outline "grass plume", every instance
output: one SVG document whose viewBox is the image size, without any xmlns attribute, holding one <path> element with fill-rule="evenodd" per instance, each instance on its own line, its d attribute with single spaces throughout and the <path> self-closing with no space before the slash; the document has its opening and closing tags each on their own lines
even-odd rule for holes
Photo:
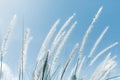
<svg viewBox="0 0 120 80">
<path fill-rule="evenodd" d="M 104 31 L 102 32 L 100 36 L 95 43 L 91 51 L 90 50 L 90 55 L 89 53 L 88 57 L 91 57 L 98 45 L 107 31 L 109 27 L 106 27 Z"/>
<path fill-rule="evenodd" d="M 16 16 L 15 14 L 10 22 L 9 27 L 8 25 L 7 31 L 4 37 L 1 48 L 0 53 L 1 58 L 0 65 L 0 80 L 2 79 L 2 67 L 3 65 L 2 64 L 4 55 L 7 53 L 8 42 L 11 34 L 16 21 Z"/>
</svg>

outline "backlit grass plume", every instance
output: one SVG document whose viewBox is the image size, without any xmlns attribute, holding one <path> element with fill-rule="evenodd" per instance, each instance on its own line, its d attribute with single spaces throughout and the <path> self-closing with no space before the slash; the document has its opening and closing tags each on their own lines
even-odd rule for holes
<svg viewBox="0 0 120 80">
<path fill-rule="evenodd" d="M 8 26 L 7 31 L 3 39 L 0 52 L 1 59 L 0 64 L 1 64 L 0 67 L 0 80 L 1 80 L 2 76 L 2 64 L 4 55 L 7 53 L 8 42 L 12 31 L 15 23 L 16 21 L 16 15 L 14 15 L 12 20 L 11 20 L 9 25 Z"/>
<path fill-rule="evenodd" d="M 23 40 L 22 44 L 23 42 L 22 48 L 21 57 L 19 71 L 19 80 L 21 80 L 25 77 L 23 77 L 25 71 L 26 65 L 27 54 L 30 41 L 32 40 L 32 37 L 30 35 L 30 29 L 26 28 L 28 29 L 25 29 L 24 33 L 23 31 Z"/>
</svg>

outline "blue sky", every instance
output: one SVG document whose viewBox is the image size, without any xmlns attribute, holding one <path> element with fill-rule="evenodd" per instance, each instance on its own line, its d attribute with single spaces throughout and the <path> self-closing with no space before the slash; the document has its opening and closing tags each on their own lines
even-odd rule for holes
<svg viewBox="0 0 120 80">
<path fill-rule="evenodd" d="M 118 0 L 91 0 L 93 1 L 85 0 L 0 0 L 0 36 L 1 36 L 0 40 L 2 40 L 2 37 L 13 15 L 16 14 L 17 16 L 17 21 L 13 32 L 9 42 L 8 49 L 8 55 L 7 53 L 4 59 L 4 62 L 8 64 L 13 70 L 16 74 L 17 70 L 19 61 L 18 59 L 20 55 L 20 49 L 22 37 L 22 32 L 21 34 L 23 23 L 23 15 L 24 17 L 24 23 L 25 27 L 29 27 L 31 30 L 31 34 L 33 37 L 33 39 L 29 47 L 28 54 L 28 59 L 27 64 L 28 70 L 32 71 L 31 68 L 33 69 L 36 59 L 38 53 L 41 45 L 43 41 L 49 30 L 55 21 L 59 18 L 61 19 L 60 25 L 62 25 L 67 19 L 69 17 L 74 13 L 76 13 L 76 15 L 73 21 L 78 21 L 77 27 L 74 29 L 63 51 L 66 52 L 67 49 L 69 53 L 69 51 L 76 42 L 79 42 L 81 45 L 81 41 L 85 32 L 90 24 L 94 16 L 97 12 L 100 7 L 103 6 L 103 10 L 102 13 L 99 18 L 95 24 L 95 26 L 91 33 L 87 43 L 86 46 L 84 53 L 86 53 L 87 54 L 90 50 L 95 41 L 103 30 L 104 30 L 106 26 L 110 26 L 108 31 L 104 37 L 96 51 L 96 53 L 98 52 L 107 46 L 117 41 L 120 42 L 120 35 L 119 37 L 120 31 L 120 25 L 119 20 L 120 22 L 120 15 L 119 17 L 120 11 L 119 9 L 120 5 L 119 6 L 120 1 Z M 113 52 L 113 55 L 118 55 L 116 56 L 120 57 L 119 53 L 120 47 L 120 45 L 119 45 L 107 52 Z M 119 61 L 120 63 L 120 59 L 116 59 Z M 60 26 L 58 26 L 59 30 Z"/>
</svg>

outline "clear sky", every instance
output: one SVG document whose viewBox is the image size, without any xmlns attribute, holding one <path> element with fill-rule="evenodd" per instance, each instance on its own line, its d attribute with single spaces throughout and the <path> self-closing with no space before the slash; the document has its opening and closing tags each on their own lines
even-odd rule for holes
<svg viewBox="0 0 120 80">
<path fill-rule="evenodd" d="M 34 69 L 35 62 L 40 48 L 43 41 L 49 30 L 53 24 L 58 18 L 61 19 L 60 25 L 62 25 L 67 19 L 69 17 L 74 13 L 76 13 L 76 15 L 73 21 L 78 21 L 77 27 L 74 29 L 67 43 L 63 52 L 65 53 L 78 41 L 81 45 L 81 41 L 85 32 L 90 24 L 93 18 L 97 12 L 100 7 L 103 6 L 103 10 L 99 18 L 95 24 L 94 28 L 91 33 L 87 43 L 86 46 L 84 53 L 86 53 L 87 54 L 90 50 L 92 46 L 100 34 L 105 28 L 106 26 L 110 26 L 108 31 L 101 42 L 95 53 L 99 52 L 101 50 L 116 41 L 120 42 L 120 8 L 119 10 L 120 5 L 120 1 L 118 0 L 0 0 L 0 43 L 2 42 L 2 38 L 9 23 L 9 22 L 15 13 L 17 16 L 17 21 L 14 28 L 12 35 L 9 42 L 8 48 L 8 52 L 5 56 L 4 58 L 4 62 L 7 63 L 14 73 L 17 73 L 19 61 L 20 51 L 22 36 L 23 16 L 24 18 L 24 22 L 25 28 L 29 27 L 31 30 L 31 34 L 33 37 L 33 39 L 29 46 L 27 64 L 27 71 L 31 71 Z M 108 52 L 112 52 L 113 55 L 117 55 L 118 56 L 117 61 L 120 62 L 120 54 L 119 49 L 120 51 L 120 45 L 119 45 L 114 48 L 108 51 Z M 62 26 L 58 26 L 58 30 L 60 27 Z"/>
</svg>

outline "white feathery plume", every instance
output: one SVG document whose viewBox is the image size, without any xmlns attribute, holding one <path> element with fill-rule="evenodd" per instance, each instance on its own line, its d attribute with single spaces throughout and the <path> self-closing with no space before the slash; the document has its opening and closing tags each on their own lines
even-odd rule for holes
<svg viewBox="0 0 120 80">
<path fill-rule="evenodd" d="M 3 57 L 7 52 L 8 42 L 12 31 L 15 23 L 16 21 L 16 16 L 15 14 L 10 22 L 9 27 L 8 25 L 7 31 L 4 37 L 2 44 L 0 53 L 1 57 L 1 59 L 0 63 L 1 61 L 0 66 L 1 64 L 0 71 L 0 80 L 1 80 L 2 76 L 3 62 Z"/>
<path fill-rule="evenodd" d="M 33 80 L 37 80 L 42 79 L 42 76 L 43 72 L 42 72 L 45 61 L 45 58 L 43 59 L 39 62 L 37 63 L 33 74 Z"/>
<path fill-rule="evenodd" d="M 65 31 L 62 31 L 64 32 L 60 35 L 56 41 L 53 41 L 50 51 L 50 53 L 53 53 L 55 49 L 58 44 L 63 38 L 65 34 Z"/>
<path fill-rule="evenodd" d="M 104 31 L 102 32 L 100 36 L 95 43 L 91 51 L 90 52 L 90 53 L 88 57 L 91 57 L 98 45 L 102 39 L 104 35 L 107 31 L 109 27 L 106 27 Z"/>
<path fill-rule="evenodd" d="M 117 65 L 117 63 L 113 63 L 113 65 L 109 66 L 108 70 L 107 70 L 101 78 L 101 80 L 104 80 L 109 79 L 107 77 L 113 68 L 114 69 Z"/>
<path fill-rule="evenodd" d="M 118 46 L 118 42 L 116 42 L 111 45 L 107 47 L 97 54 L 92 60 L 89 65 L 90 67 L 101 55 L 110 49 L 116 46 L 117 44 Z"/>
<path fill-rule="evenodd" d="M 61 79 L 62 79 L 66 70 L 71 62 L 77 49 L 79 45 L 80 44 L 76 43 L 71 52 L 65 65 L 63 68 L 61 75 L 60 73 Z"/>
<path fill-rule="evenodd" d="M 76 73 L 77 78 L 79 78 L 81 73 L 82 68 L 85 62 L 86 57 L 83 57 L 83 58 L 80 63 Z"/>
<path fill-rule="evenodd" d="M 100 70 L 105 62 L 110 58 L 111 54 L 112 53 L 109 53 L 101 64 L 99 64 L 94 72 L 91 77 L 91 80 L 96 77 L 100 75 L 99 74 L 101 73 L 101 70 Z"/>
<path fill-rule="evenodd" d="M 77 49 L 79 45 L 80 44 L 76 43 L 71 52 L 69 57 L 68 58 L 67 62 L 66 63 L 65 68 L 69 65 Z"/>
<path fill-rule="evenodd" d="M 59 18 L 52 27 L 47 35 L 47 36 L 44 41 L 41 47 L 40 51 L 38 55 L 37 61 L 39 61 L 43 58 L 44 54 L 46 51 L 46 49 L 55 31 L 57 26 L 58 26 L 58 25 L 60 21 Z"/>
<path fill-rule="evenodd" d="M 40 51 L 38 55 L 36 67 L 33 74 L 33 80 L 38 80 L 39 78 L 42 74 L 40 71 L 41 71 L 42 68 L 43 70 L 44 58 L 43 60 L 41 59 L 45 57 L 44 56 L 46 53 L 46 49 L 55 31 L 57 26 L 58 26 L 58 25 L 60 21 L 59 18 L 54 24 L 47 35 L 47 36 L 44 41 L 41 47 Z"/>
<path fill-rule="evenodd" d="M 94 24 L 100 15 L 100 14 L 102 11 L 103 7 L 100 7 L 100 8 L 97 13 L 95 17 L 94 19 L 93 17 L 93 20 L 86 32 L 82 41 L 82 42 L 79 53 L 79 58 L 80 58 L 83 52 L 86 42 L 91 31 L 94 26 Z"/>
<path fill-rule="evenodd" d="M 25 71 L 26 67 L 26 62 L 27 58 L 28 48 L 29 44 L 32 39 L 32 37 L 30 35 L 30 29 L 28 28 L 24 31 L 23 29 L 24 33 L 23 31 L 23 36 L 22 49 L 20 62 L 19 71 L 19 79 L 24 78 L 23 75 Z"/>
<path fill-rule="evenodd" d="M 61 51 L 61 50 L 63 47 L 65 43 L 72 31 L 75 27 L 77 23 L 78 22 L 74 22 L 73 24 L 64 37 L 62 41 L 58 47 L 54 57 L 53 58 L 51 66 L 51 71 L 53 71 L 56 61 Z"/>
<path fill-rule="evenodd" d="M 107 78 L 108 72 L 110 72 L 116 65 L 116 61 L 114 59 L 116 58 L 114 57 L 111 58 L 110 55 L 112 54 L 108 54 L 104 61 L 98 66 L 92 75 L 90 79 L 91 80 L 103 80 L 104 77 L 104 79 Z"/>
<path fill-rule="evenodd" d="M 4 37 L 1 48 L 1 54 L 2 56 L 6 54 L 7 50 L 8 42 L 9 39 L 14 26 L 14 25 L 16 21 L 16 15 L 14 15 L 7 29 L 7 31 Z"/>
<path fill-rule="evenodd" d="M 58 33 L 54 41 L 56 41 L 64 30 L 69 24 L 76 14 L 74 12 L 73 15 L 70 17 L 68 19 L 61 28 Z"/>
<path fill-rule="evenodd" d="M 33 74 L 33 80 L 37 80 L 41 79 L 39 80 L 43 79 L 45 78 L 43 77 L 48 75 L 49 74 L 47 74 L 49 70 L 48 69 L 48 64 L 49 66 L 48 62 L 49 50 L 48 49 L 47 54 L 45 54 L 45 57 L 39 62 L 37 64 Z M 44 76 L 43 76 L 43 75 L 44 75 Z"/>
<path fill-rule="evenodd" d="M 69 24 L 74 17 L 75 16 L 75 12 L 71 17 L 69 17 L 65 23 L 63 25 L 57 34 L 52 44 L 50 51 L 50 56 L 52 52 L 53 53 L 56 48 L 56 45 L 57 47 L 58 43 L 60 43 L 60 41 L 64 38 L 65 32 L 64 30 Z M 51 66 L 50 69 L 52 68 Z"/>
<path fill-rule="evenodd" d="M 92 26 L 94 24 L 100 15 L 102 11 L 103 7 L 104 6 L 101 6 L 98 11 L 95 17 L 94 19 L 93 17 L 93 20 L 91 24 Z"/>
<path fill-rule="evenodd" d="M 52 44 L 50 51 L 50 53 L 54 52 L 55 49 L 58 44 L 63 37 L 64 37 L 65 33 L 64 29 L 68 26 L 73 18 L 74 18 L 75 14 L 74 12 L 73 15 L 67 19 L 67 20 L 63 25 L 57 34 Z"/>
<path fill-rule="evenodd" d="M 23 48 L 23 56 L 22 54 L 23 58 L 23 72 L 25 69 L 26 62 L 28 49 L 29 44 L 32 39 L 32 37 L 30 35 L 30 29 L 28 27 L 25 31 L 24 37 Z"/>
<path fill-rule="evenodd" d="M 61 35 L 60 35 L 56 41 L 53 41 L 50 51 L 50 55 L 47 57 L 52 56 L 51 53 L 53 53 L 56 48 L 56 47 L 58 44 L 58 42 L 59 44 L 64 37 L 65 33 L 65 31 L 63 31 Z M 51 66 L 47 69 L 50 71 L 51 67 Z"/>
</svg>

